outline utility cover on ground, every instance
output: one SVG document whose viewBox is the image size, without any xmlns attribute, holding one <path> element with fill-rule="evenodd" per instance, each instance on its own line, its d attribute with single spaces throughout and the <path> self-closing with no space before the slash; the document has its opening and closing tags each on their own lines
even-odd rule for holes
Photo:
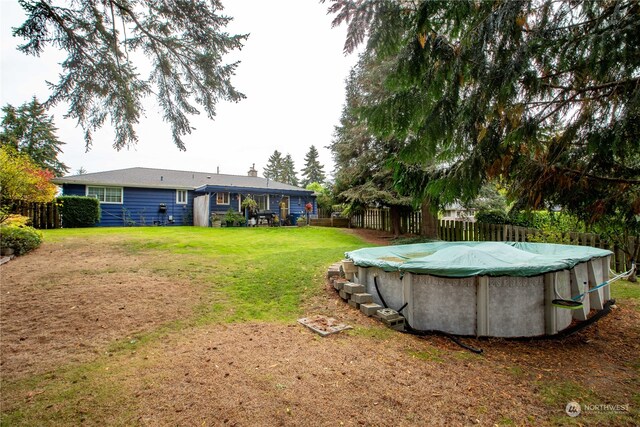
<svg viewBox="0 0 640 427">
<path fill-rule="evenodd" d="M 298 319 L 298 322 L 324 337 L 331 334 L 343 331 L 343 330 L 352 329 L 352 327 L 348 325 L 342 323 L 338 323 L 338 320 L 333 318 L 321 315 L 316 315 L 306 318 L 302 318 Z"/>
</svg>

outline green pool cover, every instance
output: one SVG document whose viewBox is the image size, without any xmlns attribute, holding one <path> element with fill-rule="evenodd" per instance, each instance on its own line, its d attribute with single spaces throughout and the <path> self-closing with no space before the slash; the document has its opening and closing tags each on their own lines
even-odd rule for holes
<svg viewBox="0 0 640 427">
<path fill-rule="evenodd" d="M 365 267 L 378 267 L 388 272 L 395 271 L 423 274 L 446 277 L 467 277 L 479 275 L 528 277 L 572 268 L 577 264 L 591 259 L 612 255 L 611 251 L 589 247 L 555 244 L 512 242 L 434 242 L 428 243 L 381 247 L 365 248 L 345 253 L 347 258 L 353 260 L 356 266 Z"/>
</svg>

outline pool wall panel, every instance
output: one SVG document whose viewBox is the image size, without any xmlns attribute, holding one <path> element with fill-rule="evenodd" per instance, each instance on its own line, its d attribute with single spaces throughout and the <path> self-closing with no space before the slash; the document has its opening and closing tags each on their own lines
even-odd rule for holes
<svg viewBox="0 0 640 427">
<path fill-rule="evenodd" d="M 554 306 L 551 302 L 555 299 L 567 299 L 570 297 L 571 283 L 569 270 L 563 270 L 563 271 L 548 273 L 544 275 L 544 286 L 545 298 L 544 319 L 545 333 L 548 335 L 553 335 L 564 329 L 570 325 L 572 317 L 571 310 Z"/>
<path fill-rule="evenodd" d="M 514 337 L 544 335 L 545 331 L 544 324 L 544 308 L 545 302 L 543 280 L 543 276 L 529 277 L 516 277 L 502 276 L 502 277 L 489 277 L 487 309 L 488 317 L 488 333 L 483 335 L 501 337 Z"/>
<path fill-rule="evenodd" d="M 605 281 L 603 270 L 607 272 L 609 271 L 603 269 L 603 263 L 601 259 L 593 259 L 588 262 L 588 266 L 589 288 L 592 289 Z M 591 309 L 603 310 L 604 298 L 603 288 L 601 288 L 589 293 Z"/>
<path fill-rule="evenodd" d="M 476 335 L 476 281 L 474 277 L 457 279 L 436 277 L 427 275 L 418 275 L 412 274 L 411 281 L 413 304 L 412 316 L 413 322 L 411 326 L 417 329 L 436 330 L 462 335 Z"/>
<path fill-rule="evenodd" d="M 604 257 L 600 259 L 602 263 L 602 276 L 600 284 L 609 279 L 610 257 L 609 255 L 608 257 Z M 604 303 L 611 299 L 610 285 L 602 287 Z"/>
<path fill-rule="evenodd" d="M 572 297 L 580 295 L 588 291 L 589 287 L 588 283 L 589 279 L 588 268 L 588 264 L 585 262 L 576 265 L 571 271 L 571 295 Z M 580 309 L 572 310 L 573 318 L 577 320 L 586 320 L 591 308 L 589 295 L 584 295 L 582 299 L 583 307 Z"/>
<path fill-rule="evenodd" d="M 389 308 L 396 310 L 400 309 L 405 302 L 404 297 L 403 284 L 399 272 L 386 272 L 377 268 L 368 268 L 367 270 L 365 283 L 360 282 L 361 284 L 365 284 L 366 292 L 372 295 L 374 302 L 383 305 L 375 286 L 374 278 L 377 278 L 378 285 L 381 294 Z"/>
</svg>

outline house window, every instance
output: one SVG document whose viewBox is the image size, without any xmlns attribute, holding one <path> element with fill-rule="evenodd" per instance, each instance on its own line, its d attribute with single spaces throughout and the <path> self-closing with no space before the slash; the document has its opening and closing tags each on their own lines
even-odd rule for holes
<svg viewBox="0 0 640 427">
<path fill-rule="evenodd" d="M 101 203 L 112 204 L 122 204 L 123 196 L 123 191 L 122 187 L 98 187 L 89 186 L 87 189 L 87 196 L 97 198 Z"/>
<path fill-rule="evenodd" d="M 187 190 L 176 190 L 176 204 L 187 204 Z"/>
<path fill-rule="evenodd" d="M 229 199 L 230 193 L 226 192 L 218 192 L 217 194 L 216 203 L 219 205 L 228 205 L 230 204 Z"/>
<path fill-rule="evenodd" d="M 259 211 L 268 211 L 269 209 L 269 196 L 267 195 L 256 195 L 255 198 L 256 203 L 257 201 Z"/>
</svg>

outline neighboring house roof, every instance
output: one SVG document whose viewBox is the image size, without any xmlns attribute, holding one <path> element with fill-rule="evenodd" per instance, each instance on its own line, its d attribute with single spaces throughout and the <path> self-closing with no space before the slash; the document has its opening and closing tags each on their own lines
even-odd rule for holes
<svg viewBox="0 0 640 427">
<path fill-rule="evenodd" d="M 468 210 L 468 209 L 458 202 L 454 202 L 445 205 L 444 210 Z"/>
<path fill-rule="evenodd" d="M 188 189 L 193 190 L 201 188 L 226 187 L 247 188 L 265 190 L 276 190 L 306 192 L 312 195 L 312 191 L 260 177 L 246 176 L 201 172 L 134 167 L 132 168 L 76 175 L 53 179 L 52 182 L 59 185 L 68 184 L 95 185 L 152 188 Z"/>
</svg>

